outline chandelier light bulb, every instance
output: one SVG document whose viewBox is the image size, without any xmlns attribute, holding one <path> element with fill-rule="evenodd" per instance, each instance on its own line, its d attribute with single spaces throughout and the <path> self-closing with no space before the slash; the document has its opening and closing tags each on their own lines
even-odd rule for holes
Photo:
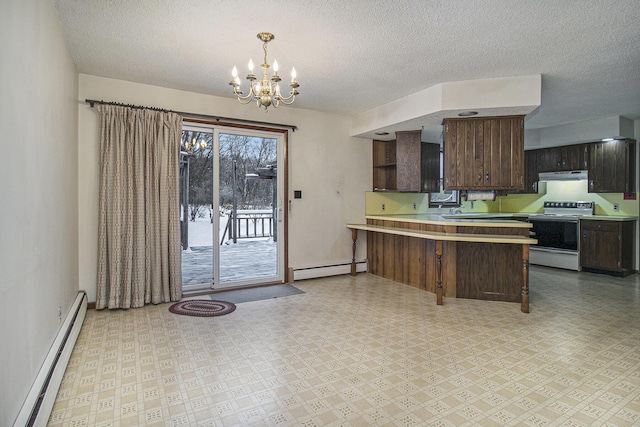
<svg viewBox="0 0 640 427">
<path fill-rule="evenodd" d="M 248 67 L 251 73 L 253 72 L 254 66 L 252 59 L 250 59 L 248 65 Z"/>
<path fill-rule="evenodd" d="M 292 67 L 291 75 L 292 79 L 292 81 L 296 81 L 295 80 L 297 76 L 297 75 L 296 71 L 294 67 Z"/>
<path fill-rule="evenodd" d="M 275 73 L 277 73 L 279 68 L 278 65 L 277 61 L 274 58 L 273 69 Z"/>
<path fill-rule="evenodd" d="M 233 80 L 236 80 L 238 76 L 238 73 L 237 68 L 235 65 L 232 70 L 232 74 Z"/>
</svg>

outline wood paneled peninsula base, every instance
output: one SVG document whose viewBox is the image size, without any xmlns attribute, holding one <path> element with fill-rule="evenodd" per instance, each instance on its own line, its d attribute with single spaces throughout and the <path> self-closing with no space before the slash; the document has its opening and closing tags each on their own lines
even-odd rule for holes
<svg viewBox="0 0 640 427">
<path fill-rule="evenodd" d="M 367 224 L 347 224 L 352 231 L 353 245 L 353 259 L 351 274 L 355 276 L 355 254 L 358 230 L 366 231 L 368 267 L 370 273 L 428 291 L 436 294 L 437 304 L 442 305 L 443 297 L 454 298 L 467 298 L 521 303 L 521 312 L 529 313 L 529 245 L 537 243 L 535 239 L 529 238 L 530 223 L 512 220 L 476 220 L 443 218 L 437 215 L 391 215 L 387 216 L 367 216 Z"/>
</svg>

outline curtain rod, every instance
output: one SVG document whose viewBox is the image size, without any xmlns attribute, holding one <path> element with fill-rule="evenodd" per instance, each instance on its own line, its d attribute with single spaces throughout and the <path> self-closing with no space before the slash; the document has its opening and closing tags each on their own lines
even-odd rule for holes
<svg viewBox="0 0 640 427">
<path fill-rule="evenodd" d="M 97 104 L 121 106 L 138 109 L 146 109 L 168 113 L 169 112 L 175 113 L 187 118 L 198 119 L 203 119 L 219 121 L 230 121 L 240 123 L 265 126 L 275 126 L 289 128 L 294 132 L 297 130 L 297 126 L 293 125 L 264 122 L 226 117 L 192 113 L 171 110 L 155 107 L 150 107 L 114 102 L 99 100 L 85 99 L 85 102 L 89 104 L 93 108 Z"/>
</svg>

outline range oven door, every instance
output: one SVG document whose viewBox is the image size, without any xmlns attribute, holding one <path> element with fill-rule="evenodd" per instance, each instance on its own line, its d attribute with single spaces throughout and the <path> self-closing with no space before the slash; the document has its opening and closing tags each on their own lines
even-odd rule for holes
<svg viewBox="0 0 640 427">
<path fill-rule="evenodd" d="M 532 224 L 532 237 L 538 240 L 537 248 L 544 248 L 552 250 L 567 251 L 572 251 L 577 252 L 579 249 L 579 219 L 572 217 L 530 217 L 529 220 Z"/>
<path fill-rule="evenodd" d="M 532 224 L 531 237 L 538 240 L 538 244 L 530 247 L 530 264 L 580 271 L 579 240 L 579 221 L 577 218 L 557 217 L 550 217 L 530 217 L 529 220 Z"/>
</svg>

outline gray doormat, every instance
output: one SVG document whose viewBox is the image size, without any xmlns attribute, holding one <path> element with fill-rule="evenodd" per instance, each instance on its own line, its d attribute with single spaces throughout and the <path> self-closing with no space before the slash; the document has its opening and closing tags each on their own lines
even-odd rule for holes
<svg viewBox="0 0 640 427">
<path fill-rule="evenodd" d="M 225 291 L 219 292 L 209 295 L 212 300 L 222 300 L 231 302 L 235 304 L 288 296 L 305 293 L 303 291 L 289 284 L 280 284 L 276 285 L 272 285 L 250 288 Z"/>
</svg>

